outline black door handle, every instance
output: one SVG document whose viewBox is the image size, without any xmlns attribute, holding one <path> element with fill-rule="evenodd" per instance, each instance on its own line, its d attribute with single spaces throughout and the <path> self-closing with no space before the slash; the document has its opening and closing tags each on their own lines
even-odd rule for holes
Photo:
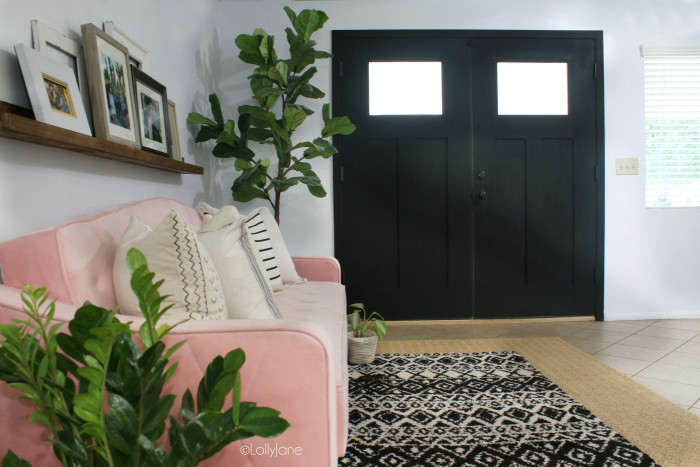
<svg viewBox="0 0 700 467">
<path fill-rule="evenodd" d="M 478 197 L 481 199 L 485 199 L 487 196 L 487 194 L 485 190 L 481 190 L 478 194 Z"/>
</svg>

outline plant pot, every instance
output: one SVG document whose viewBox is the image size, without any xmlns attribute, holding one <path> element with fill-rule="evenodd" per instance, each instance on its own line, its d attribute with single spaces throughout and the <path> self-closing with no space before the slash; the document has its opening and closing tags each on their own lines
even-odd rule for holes
<svg viewBox="0 0 700 467">
<path fill-rule="evenodd" d="M 377 342 L 377 336 L 373 331 L 369 331 L 371 335 L 367 337 L 354 337 L 354 336 L 351 330 L 348 334 L 348 362 L 351 364 L 368 364 L 373 362 L 375 358 Z"/>
</svg>

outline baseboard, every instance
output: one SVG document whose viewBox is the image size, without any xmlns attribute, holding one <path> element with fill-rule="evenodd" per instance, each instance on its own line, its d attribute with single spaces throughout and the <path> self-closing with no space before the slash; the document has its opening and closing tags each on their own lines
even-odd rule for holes
<svg viewBox="0 0 700 467">
<path fill-rule="evenodd" d="M 668 319 L 700 319 L 700 310 L 672 310 L 668 311 L 656 311 L 634 312 L 625 312 L 613 313 L 606 311 L 605 314 L 605 321 L 630 320 Z"/>
</svg>

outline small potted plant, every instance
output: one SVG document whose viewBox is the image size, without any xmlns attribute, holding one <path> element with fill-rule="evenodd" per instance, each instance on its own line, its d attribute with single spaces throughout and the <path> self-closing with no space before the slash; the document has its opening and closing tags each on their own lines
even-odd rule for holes
<svg viewBox="0 0 700 467">
<path fill-rule="evenodd" d="M 348 315 L 348 324 L 351 329 L 348 333 L 348 360 L 350 364 L 368 364 L 373 362 L 375 357 L 376 351 L 377 341 L 382 339 L 386 336 L 387 330 L 386 324 L 381 315 L 374 312 L 367 318 L 364 304 L 360 303 L 349 305 L 353 312 Z"/>
</svg>

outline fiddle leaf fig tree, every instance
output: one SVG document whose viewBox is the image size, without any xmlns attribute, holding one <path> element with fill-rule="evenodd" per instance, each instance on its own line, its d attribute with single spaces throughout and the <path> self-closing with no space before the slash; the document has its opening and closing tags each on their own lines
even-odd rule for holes
<svg viewBox="0 0 700 467">
<path fill-rule="evenodd" d="M 280 222 L 281 194 L 299 183 L 306 185 L 312 196 L 323 197 L 327 194 L 310 163 L 312 159 L 320 157 L 328 159 L 338 152 L 328 138 L 338 134 L 347 136 L 356 129 L 347 116 L 331 118 L 329 104 L 323 104 L 322 116 L 323 128 L 320 136 L 310 141 L 294 143 L 291 136 L 315 112 L 301 103 L 300 99 L 319 99 L 325 97 L 325 93 L 309 83 L 318 70 L 313 65 L 317 59 L 332 58 L 330 53 L 314 49 L 317 43 L 311 39 L 313 33 L 322 28 L 328 17 L 323 11 L 303 10 L 298 15 L 288 7 L 284 7 L 293 27 L 285 29 L 290 58 L 280 60 L 274 47 L 275 37 L 267 34 L 263 29 L 255 29 L 252 35 L 242 34 L 234 40 L 240 50 L 239 59 L 256 67 L 248 77 L 252 93 L 258 105 L 240 105 L 238 121 L 224 120 L 218 95 L 212 93 L 209 97 L 213 119 L 194 112 L 189 114 L 188 123 L 201 126 L 195 139 L 198 143 L 216 140 L 212 153 L 217 158 L 235 158 L 234 168 L 241 173 L 232 185 L 233 200 L 245 203 L 257 198 L 269 200 L 274 210 L 276 222 Z M 249 146 L 250 141 L 272 145 L 278 162 L 274 168 L 271 159 L 258 157 Z"/>
</svg>

